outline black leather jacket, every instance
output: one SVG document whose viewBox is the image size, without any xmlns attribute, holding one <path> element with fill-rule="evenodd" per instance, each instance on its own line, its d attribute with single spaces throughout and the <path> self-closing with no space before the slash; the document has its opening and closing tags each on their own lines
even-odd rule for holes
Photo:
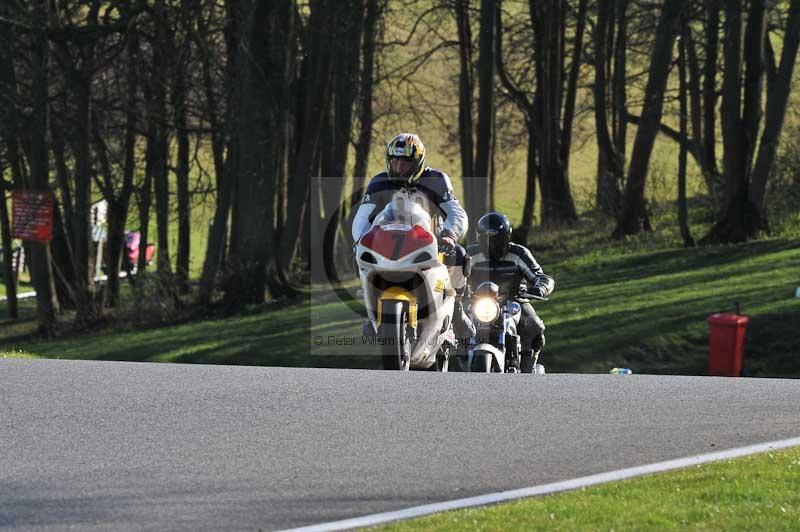
<svg viewBox="0 0 800 532">
<path fill-rule="evenodd" d="M 543 297 L 548 297 L 555 288 L 555 283 L 553 278 L 545 274 L 543 270 L 527 247 L 511 242 L 508 246 L 505 255 L 496 261 L 491 260 L 475 245 L 469 247 L 468 251 L 471 256 L 471 270 L 469 283 L 473 288 L 485 281 L 491 281 L 499 285 L 501 291 L 513 297 L 520 291 L 520 286 L 524 283 L 529 292 L 536 287 Z"/>
</svg>

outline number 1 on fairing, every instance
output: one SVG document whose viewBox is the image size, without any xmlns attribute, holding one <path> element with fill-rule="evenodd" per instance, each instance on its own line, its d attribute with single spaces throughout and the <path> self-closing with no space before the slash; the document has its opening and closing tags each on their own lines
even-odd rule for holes
<svg viewBox="0 0 800 532">
<path fill-rule="evenodd" d="M 406 234 L 401 232 L 402 233 L 393 234 L 392 236 L 395 240 L 395 246 L 393 250 L 391 259 L 395 260 L 399 259 L 401 250 L 402 250 L 403 244 L 405 240 Z"/>
</svg>

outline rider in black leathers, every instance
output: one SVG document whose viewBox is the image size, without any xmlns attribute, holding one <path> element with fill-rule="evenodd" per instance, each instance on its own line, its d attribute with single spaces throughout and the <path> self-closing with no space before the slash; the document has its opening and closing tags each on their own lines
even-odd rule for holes
<svg viewBox="0 0 800 532">
<path fill-rule="evenodd" d="M 491 211 L 480 218 L 477 225 L 478 244 L 470 247 L 469 252 L 472 258 L 470 285 L 474 287 L 485 281 L 491 281 L 500 285 L 509 282 L 513 285 L 508 292 L 530 294 L 544 298 L 548 297 L 554 289 L 555 284 L 553 278 L 545 274 L 528 248 L 510 241 L 512 227 L 506 215 Z M 534 355 L 538 356 L 545 344 L 544 323 L 527 300 L 517 299 L 521 306 L 521 315 L 517 330 L 521 340 L 521 369 L 523 373 L 531 373 L 533 368 Z"/>
</svg>

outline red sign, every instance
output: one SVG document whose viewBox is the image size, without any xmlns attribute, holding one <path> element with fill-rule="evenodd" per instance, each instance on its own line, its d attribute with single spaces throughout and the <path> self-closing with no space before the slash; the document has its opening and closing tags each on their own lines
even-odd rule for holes
<svg viewBox="0 0 800 532">
<path fill-rule="evenodd" d="M 25 191 L 13 191 L 12 196 L 13 227 L 12 232 L 12 238 L 32 241 L 47 242 L 52 239 L 52 234 L 54 203 L 53 193 L 49 191 Z"/>
</svg>

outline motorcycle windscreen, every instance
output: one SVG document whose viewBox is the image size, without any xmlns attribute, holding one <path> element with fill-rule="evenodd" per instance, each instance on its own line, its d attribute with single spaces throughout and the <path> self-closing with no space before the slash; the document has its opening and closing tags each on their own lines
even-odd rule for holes
<svg viewBox="0 0 800 532">
<path fill-rule="evenodd" d="M 508 297 L 517 294 L 520 284 L 522 280 L 522 276 L 516 264 L 510 261 L 483 261 L 485 262 L 473 263 L 469 280 L 473 290 L 483 282 L 488 281 L 496 283 L 499 288 L 499 293 Z"/>
</svg>

